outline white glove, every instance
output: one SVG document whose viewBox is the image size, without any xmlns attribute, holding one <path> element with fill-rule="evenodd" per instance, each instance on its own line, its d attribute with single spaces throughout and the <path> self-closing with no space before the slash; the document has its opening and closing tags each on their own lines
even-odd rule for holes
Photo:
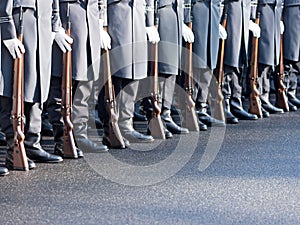
<svg viewBox="0 0 300 225">
<path fill-rule="evenodd" d="M 104 21 L 103 19 L 99 19 L 100 33 L 100 44 L 101 48 L 106 50 L 111 49 L 111 38 L 109 34 L 105 31 L 103 27 Z"/>
<path fill-rule="evenodd" d="M 254 37 L 259 38 L 260 38 L 261 34 L 261 30 L 258 24 L 254 23 L 251 19 L 249 22 L 249 29 L 252 33 Z"/>
<path fill-rule="evenodd" d="M 227 33 L 224 27 L 220 24 L 219 25 L 219 38 L 224 40 L 227 39 Z"/>
<path fill-rule="evenodd" d="M 182 36 L 185 42 L 192 43 L 194 42 L 194 35 L 192 31 L 186 24 L 182 23 Z"/>
<path fill-rule="evenodd" d="M 280 34 L 283 34 L 285 29 L 283 21 L 280 21 Z"/>
<path fill-rule="evenodd" d="M 22 53 L 25 53 L 25 48 L 23 44 L 16 38 L 12 38 L 14 39 L 3 40 L 3 42 L 6 47 L 10 53 L 13 58 L 13 59 L 20 58 Z"/>
<path fill-rule="evenodd" d="M 65 52 L 70 51 L 72 50 L 70 44 L 74 43 L 73 42 L 73 39 L 66 34 L 64 29 L 61 27 L 58 32 L 55 32 L 55 34 L 54 39 L 63 53 L 67 53 Z"/>
<path fill-rule="evenodd" d="M 149 26 L 151 27 L 146 27 L 146 31 L 148 38 L 149 42 L 151 42 L 153 44 L 158 43 L 160 40 L 159 34 L 156 27 L 154 26 Z"/>
</svg>

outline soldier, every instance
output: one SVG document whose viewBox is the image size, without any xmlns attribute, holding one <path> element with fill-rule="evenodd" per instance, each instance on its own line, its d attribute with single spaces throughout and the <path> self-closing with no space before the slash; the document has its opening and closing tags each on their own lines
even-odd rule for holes
<svg viewBox="0 0 300 225">
<path fill-rule="evenodd" d="M 119 126 L 123 137 L 130 142 L 151 142 L 154 140 L 152 136 L 143 134 L 138 132 L 133 128 L 134 102 L 136 100 L 138 88 L 138 80 L 145 78 L 147 75 L 147 34 L 150 41 L 154 43 L 159 41 L 159 36 L 154 25 L 154 21 L 153 0 L 146 2 L 146 13 L 145 10 L 145 2 L 141 0 L 134 1 L 130 0 L 110 0 L 102 2 L 101 7 L 104 11 L 107 5 L 107 19 L 104 24 L 108 26 L 108 32 L 111 38 L 111 52 L 110 50 L 111 67 L 113 76 L 112 79 L 114 86 L 117 99 L 119 118 Z M 107 136 L 108 118 L 104 109 L 103 95 L 99 94 L 99 103 L 100 109 L 99 113 L 104 123 L 104 143 L 110 144 Z"/>
<path fill-rule="evenodd" d="M 260 93 L 260 97 L 262 105 L 262 110 L 264 117 L 268 117 L 268 113 L 283 113 L 283 110 L 272 105 L 269 100 L 270 84 L 269 71 L 275 66 L 279 64 L 280 38 L 280 34 L 283 33 L 283 24 L 280 20 L 282 12 L 282 0 L 277 1 L 275 0 L 260 0 L 258 7 L 260 11 L 260 19 L 261 37 L 259 38 L 258 55 L 258 88 Z M 255 14 L 251 16 L 255 19 Z"/>
<path fill-rule="evenodd" d="M 5 30 L 5 35 L 2 36 L 3 44 L 1 42 L 1 81 L 0 85 L 1 123 L 1 129 L 6 135 L 6 139 L 8 143 L 8 149 L 6 157 L 6 166 L 12 169 L 13 161 L 13 151 L 14 135 L 11 121 L 10 121 L 12 106 L 12 100 L 13 68 L 14 58 L 26 50 L 24 57 L 24 111 L 26 120 L 25 123 L 25 139 L 24 143 L 26 151 L 27 157 L 35 161 L 53 163 L 61 162 L 62 158 L 58 156 L 50 154 L 44 150 L 40 144 L 41 134 L 41 116 L 43 104 L 47 99 L 50 81 L 51 47 L 53 42 L 51 32 L 57 32 L 59 28 L 59 18 L 57 9 L 51 7 L 55 7 L 54 0 L 40 1 L 34 0 L 23 1 L 19 0 L 1 1 L 1 4 L 6 4 L 6 14 L 4 18 L 8 22 L 2 25 L 1 29 Z M 16 31 L 19 27 L 20 11 L 23 10 L 24 32 L 24 42 L 25 50 L 16 37 Z M 28 160 L 30 169 L 36 167 L 32 160 Z"/>
<path fill-rule="evenodd" d="M 200 121 L 201 121 L 208 126 L 224 126 L 224 122 L 216 119 L 210 116 L 207 111 L 208 107 L 208 100 L 209 88 L 213 75 L 213 71 L 216 67 L 217 62 L 219 37 L 223 39 L 227 38 L 226 30 L 219 24 L 220 20 L 220 1 L 210 0 L 201 1 L 193 0 L 192 14 L 193 18 L 193 32 L 195 36 L 195 41 L 193 45 L 193 51 L 195 55 L 193 58 L 193 68 L 194 74 L 198 87 L 196 87 L 195 96 L 196 107 L 199 109 L 198 114 Z"/>
<path fill-rule="evenodd" d="M 158 48 L 158 68 L 160 79 L 159 83 L 160 95 L 162 99 L 161 111 L 162 109 L 161 117 L 166 127 L 165 130 L 166 137 L 169 138 L 173 134 L 185 134 L 189 133 L 188 129 L 178 126 L 173 120 L 171 116 L 171 105 L 172 105 L 177 75 L 180 68 L 181 60 L 181 55 L 182 37 L 186 41 L 190 43 L 194 41 L 194 36 L 190 28 L 184 24 L 183 11 L 183 0 L 168 0 L 166 1 L 158 1 L 158 16 L 159 20 L 158 29 L 160 37 L 160 40 Z"/>
<path fill-rule="evenodd" d="M 62 26 L 66 27 L 68 18 L 71 23 L 71 36 L 74 41 L 72 44 L 72 71 L 73 97 L 73 105 L 72 118 L 74 127 L 73 131 L 75 136 L 75 140 L 78 147 L 77 152 L 79 157 L 83 157 L 83 150 L 102 152 L 108 152 L 107 146 L 95 143 L 89 139 L 87 133 L 88 129 L 89 111 L 89 99 L 92 94 L 94 81 L 98 80 L 100 65 L 100 31 L 102 36 L 105 35 L 102 24 L 99 22 L 100 14 L 97 0 L 76 1 L 70 0 L 59 0 L 60 16 L 62 22 Z M 61 90 L 62 60 L 62 53 L 68 51 L 68 47 L 58 45 L 54 43 L 53 47 L 51 87 L 48 102 L 49 119 L 53 126 L 54 138 L 55 143 L 54 152 L 58 155 L 63 155 L 63 121 L 61 111 L 61 100 L 62 94 Z M 64 34 L 66 32 L 62 29 L 60 33 Z M 69 18 L 66 17 L 68 13 Z"/>
<path fill-rule="evenodd" d="M 248 46 L 249 28 L 254 36 L 259 37 L 260 31 L 260 27 L 250 20 L 251 5 L 250 7 L 251 0 L 231 0 L 227 1 L 223 4 L 228 4 L 228 9 L 226 29 L 228 35 L 225 44 L 224 67 L 224 84 L 222 90 L 224 96 L 226 117 L 227 123 L 237 123 L 238 119 L 253 120 L 259 118 L 255 115 L 247 112 L 243 109 L 242 100 L 241 102 L 242 88 L 240 82 L 242 74 L 242 67 L 247 67 L 248 59 Z"/>
<path fill-rule="evenodd" d="M 299 12 L 300 8 L 300 0 L 295 0 L 293 1 L 289 0 L 285 0 L 284 3 L 283 15 L 283 19 L 285 30 L 283 34 L 284 43 L 283 44 L 284 61 L 286 78 L 287 94 L 289 102 L 289 108 L 295 110 L 300 107 L 300 100 L 296 97 L 297 83 L 297 76 L 300 72 L 300 68 L 296 65 L 298 64 L 300 59 L 300 34 L 299 36 L 300 28 L 300 16 Z"/>
</svg>

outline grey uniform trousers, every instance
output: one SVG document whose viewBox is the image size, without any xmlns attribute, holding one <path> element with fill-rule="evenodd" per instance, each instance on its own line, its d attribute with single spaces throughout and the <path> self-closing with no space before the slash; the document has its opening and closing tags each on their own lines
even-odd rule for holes
<svg viewBox="0 0 300 225">
<path fill-rule="evenodd" d="M 25 128 L 24 126 L 25 142 L 24 140 L 25 147 L 34 147 L 39 144 L 41 136 L 41 122 L 42 104 L 40 103 L 34 103 L 24 102 Z M 5 133 L 6 135 L 10 137 L 14 134 L 11 120 L 12 102 L 12 98 L 1 96 L 0 97 L 0 115 L 1 131 Z"/>
<path fill-rule="evenodd" d="M 73 121 L 75 138 L 87 139 L 87 124 L 89 117 L 89 109 L 88 100 L 92 91 L 93 80 L 87 81 L 77 81 L 73 80 L 73 84 L 72 88 L 73 96 L 72 121 Z M 63 121 L 61 111 L 61 100 L 62 96 L 61 83 L 61 78 L 51 76 L 51 90 L 49 94 L 47 107 L 49 115 L 49 120 L 54 128 L 63 126 Z"/>
<path fill-rule="evenodd" d="M 240 99 L 242 94 L 242 89 L 240 84 L 241 74 L 241 70 L 237 68 L 226 65 L 224 65 L 224 81 L 222 89 L 223 94 L 225 99 L 230 99 L 231 97 Z"/>
</svg>

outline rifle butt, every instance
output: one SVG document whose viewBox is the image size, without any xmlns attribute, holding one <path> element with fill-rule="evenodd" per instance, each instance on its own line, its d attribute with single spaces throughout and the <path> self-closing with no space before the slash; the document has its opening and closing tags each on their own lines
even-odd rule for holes
<svg viewBox="0 0 300 225">
<path fill-rule="evenodd" d="M 279 89 L 277 92 L 276 101 L 276 106 L 277 106 L 287 112 L 289 111 L 288 99 L 286 95 L 285 91 L 283 91 Z"/>
<path fill-rule="evenodd" d="M 257 115 L 260 119 L 261 118 L 263 117 L 262 113 L 261 104 L 259 97 L 255 96 L 252 96 L 251 94 L 250 99 L 250 104 L 249 113 Z"/>
<path fill-rule="evenodd" d="M 158 139 L 165 139 L 165 134 L 163 129 L 163 125 L 160 115 L 155 116 L 157 117 L 152 117 L 152 118 L 149 123 L 149 129 L 153 138 Z"/>
<path fill-rule="evenodd" d="M 109 125 L 109 134 L 110 144 L 110 148 L 124 148 L 126 147 L 122 136 L 118 125 L 117 121 L 111 121 Z"/>
<path fill-rule="evenodd" d="M 186 107 L 186 108 L 183 112 L 183 127 L 185 127 L 190 131 L 199 131 L 199 127 L 197 117 L 196 112 L 194 107 Z"/>
<path fill-rule="evenodd" d="M 16 170 L 28 171 L 29 169 L 28 162 L 25 149 L 24 144 L 23 142 L 18 140 L 16 136 L 14 141 L 13 156 L 13 169 Z"/>
<path fill-rule="evenodd" d="M 225 116 L 223 102 L 223 98 L 221 99 L 216 99 L 214 103 L 214 112 L 213 116 L 214 118 L 222 121 L 225 122 Z"/>
<path fill-rule="evenodd" d="M 70 115 L 66 112 L 68 112 L 67 110 L 63 110 L 63 111 L 64 129 L 63 143 L 64 157 L 67 158 L 74 158 L 74 159 L 78 158 L 76 144 L 75 146 L 75 141 L 73 133 L 73 126 Z M 64 106 L 63 109 L 66 109 Z"/>
<path fill-rule="evenodd" d="M 77 149 L 75 143 L 74 137 L 72 131 L 65 131 L 64 139 L 63 142 L 64 158 L 69 158 L 76 159 L 78 158 Z"/>
</svg>

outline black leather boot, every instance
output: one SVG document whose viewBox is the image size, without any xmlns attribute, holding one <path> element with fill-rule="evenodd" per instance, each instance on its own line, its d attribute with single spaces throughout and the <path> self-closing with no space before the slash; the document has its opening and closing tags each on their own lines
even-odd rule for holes
<svg viewBox="0 0 300 225">
<path fill-rule="evenodd" d="M 226 123 L 231 124 L 238 124 L 238 119 L 231 113 L 230 106 L 230 102 L 229 102 L 230 100 L 229 99 L 225 99 L 224 101 L 225 105 L 225 109 Z"/>
<path fill-rule="evenodd" d="M 54 150 L 54 154 L 59 156 L 64 157 L 63 142 L 63 135 L 64 133 L 63 126 L 59 125 L 53 125 L 54 143 L 55 141 Z M 78 147 L 77 150 L 77 154 L 78 158 L 82 158 L 84 156 L 82 150 L 81 151 Z"/>
<path fill-rule="evenodd" d="M 267 111 L 261 106 L 261 110 L 262 112 L 263 118 L 269 118 L 270 116 L 269 112 Z"/>
<path fill-rule="evenodd" d="M 169 110 L 163 110 L 161 117 L 163 121 L 164 122 L 167 129 L 169 131 L 173 134 L 188 134 L 189 132 L 190 131 L 186 128 L 181 127 L 176 124 L 173 120 L 171 116 L 171 111 Z"/>
<path fill-rule="evenodd" d="M 14 142 L 14 138 L 13 134 L 8 134 L 6 135 L 7 143 L 7 148 L 5 164 L 6 167 L 11 170 L 14 169 L 13 166 L 13 152 Z M 28 164 L 28 168 L 31 169 L 32 169 L 36 168 L 36 164 L 30 159 L 27 157 Z"/>
<path fill-rule="evenodd" d="M 98 143 L 96 143 L 89 139 L 87 133 L 88 126 L 87 123 L 83 122 L 82 123 L 78 123 L 74 124 L 74 136 L 76 143 L 77 146 L 81 151 L 86 152 L 92 152 L 103 153 L 108 152 L 108 147 L 105 145 Z"/>
<path fill-rule="evenodd" d="M 200 131 L 207 131 L 207 125 L 203 123 L 198 119 L 200 118 L 197 118 L 197 120 Z"/>
<path fill-rule="evenodd" d="M 163 130 L 165 134 L 165 138 L 168 139 L 169 139 L 173 138 L 173 134 L 167 129 L 163 121 Z M 147 119 L 148 121 L 148 125 L 150 121 L 151 121 L 152 117 L 152 111 L 148 111 L 146 114 Z M 151 135 L 149 134 L 151 134 L 149 127 L 147 130 L 147 134 Z"/>
<path fill-rule="evenodd" d="M 300 101 L 296 96 L 296 90 L 289 90 L 287 93 L 288 99 L 292 104 L 298 108 L 300 108 Z"/>
<path fill-rule="evenodd" d="M 134 115 L 133 120 L 136 121 L 143 121 L 141 122 L 147 121 L 147 120 L 146 116 L 141 114 L 138 112 L 134 112 Z"/>
<path fill-rule="evenodd" d="M 288 104 L 290 112 L 291 111 L 297 111 L 298 107 L 293 104 L 288 100 Z"/>
<path fill-rule="evenodd" d="M 24 141 L 27 157 L 33 160 L 33 161 L 45 163 L 56 163 L 61 162 L 63 161 L 62 157 L 52 154 L 49 153 L 44 150 L 40 144 L 40 134 L 36 133 L 38 134 L 27 133 L 26 135 L 25 142 Z"/>
<path fill-rule="evenodd" d="M 0 167 L 0 176 L 5 176 L 9 174 L 9 173 L 8 169 L 4 167 Z"/>
<path fill-rule="evenodd" d="M 276 107 L 271 104 L 269 100 L 269 94 L 267 93 L 265 93 L 260 96 L 262 106 L 265 110 L 271 114 L 273 114 L 280 113 L 278 114 L 284 113 L 284 110 Z"/>
<path fill-rule="evenodd" d="M 53 136 L 53 129 L 51 123 L 49 122 L 47 113 L 44 113 L 43 111 L 42 118 L 42 130 L 41 132 L 42 136 Z"/>
<path fill-rule="evenodd" d="M 125 120 L 119 121 L 119 126 L 123 137 L 131 143 L 149 143 L 154 141 L 154 138 L 150 135 L 145 135 L 135 130 L 134 131 L 132 118 L 130 118 Z"/>
<path fill-rule="evenodd" d="M 245 120 L 256 120 L 258 119 L 257 115 L 246 112 L 243 108 L 241 99 L 239 98 L 231 98 L 230 102 L 231 110 L 232 114 L 238 118 L 238 119 Z"/>
<path fill-rule="evenodd" d="M 225 123 L 223 121 L 219 120 L 216 119 L 210 116 L 207 112 L 207 106 L 205 106 L 201 104 L 201 107 L 199 107 L 199 111 L 196 113 L 198 113 L 198 117 L 200 121 L 209 127 L 213 126 L 217 126 L 220 127 L 225 126 Z"/>
<path fill-rule="evenodd" d="M 126 139 L 123 137 L 122 136 L 124 143 L 124 145 L 113 145 L 111 142 L 109 135 L 109 121 L 106 121 L 104 118 L 103 123 L 103 136 L 102 143 L 107 146 L 108 146 L 108 148 L 120 149 L 124 149 L 129 147 L 130 146 L 130 142 Z"/>
</svg>

